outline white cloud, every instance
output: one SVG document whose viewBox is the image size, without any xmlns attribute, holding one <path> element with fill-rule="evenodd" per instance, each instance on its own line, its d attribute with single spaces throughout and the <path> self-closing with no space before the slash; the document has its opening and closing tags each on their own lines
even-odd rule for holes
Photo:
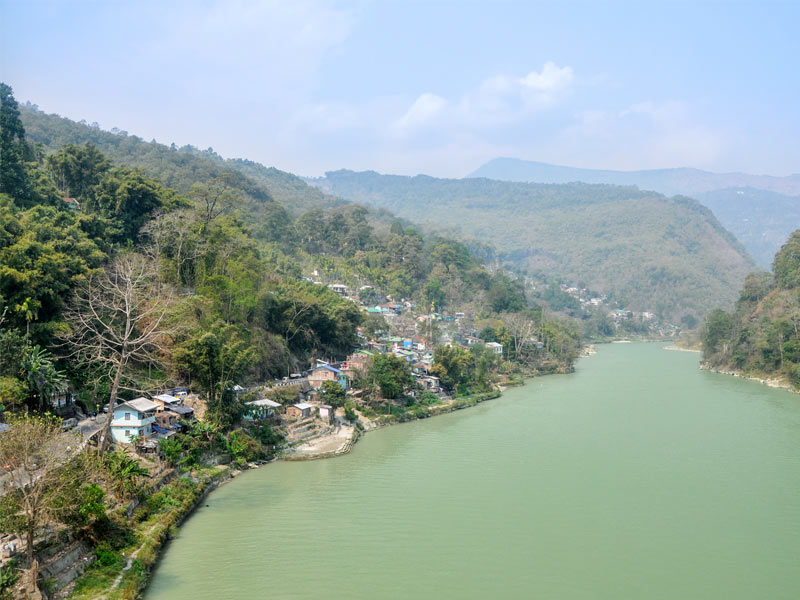
<svg viewBox="0 0 800 600">
<path fill-rule="evenodd" d="M 567 94 L 574 78 L 571 66 L 559 67 L 552 62 L 547 62 L 539 72 L 533 71 L 524 76 L 495 75 L 486 79 L 476 88 L 456 100 L 449 100 L 429 92 L 421 94 L 401 117 L 390 123 L 389 134 L 400 136 L 407 136 L 435 128 L 440 129 L 473 130 L 513 124 L 530 118 L 539 111 L 553 106 Z"/>
<path fill-rule="evenodd" d="M 423 126 L 429 123 L 434 119 L 443 114 L 448 106 L 448 101 L 441 97 L 431 93 L 424 93 L 418 97 L 405 114 L 390 125 L 390 130 L 395 133 L 402 135 L 410 130 Z"/>
</svg>

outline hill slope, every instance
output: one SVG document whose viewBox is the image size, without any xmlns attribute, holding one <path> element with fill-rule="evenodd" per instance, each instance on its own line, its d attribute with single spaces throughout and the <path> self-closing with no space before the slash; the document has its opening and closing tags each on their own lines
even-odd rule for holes
<svg viewBox="0 0 800 600">
<path fill-rule="evenodd" d="M 752 376 L 785 379 L 796 388 L 800 388 L 800 286 L 800 230 L 794 232 L 775 256 L 772 274 L 764 273 L 748 277 L 742 290 L 734 311 L 730 313 L 720 310 L 713 311 L 705 321 L 701 334 L 705 364 L 714 368 L 733 369 Z"/>
<path fill-rule="evenodd" d="M 712 308 L 732 303 L 745 276 L 755 266 L 739 243 L 720 224 L 709 210 L 688 197 L 668 198 L 656 193 L 605 185 L 572 184 L 568 185 L 529 184 L 478 179 L 447 180 L 424 176 L 410 177 L 383 175 L 372 172 L 335 171 L 316 183 L 325 191 L 358 202 L 386 208 L 402 216 L 437 230 L 456 231 L 493 243 L 506 260 L 529 270 L 558 274 L 602 292 L 610 293 L 633 309 L 657 311 L 664 317 L 675 319 L 685 314 L 700 316 Z"/>
<path fill-rule="evenodd" d="M 793 231 L 800 228 L 800 198 L 749 187 L 716 190 L 697 196 L 698 200 L 713 211 L 723 225 L 739 239 L 761 268 L 769 268 L 776 253 L 787 240 Z"/>
<path fill-rule="evenodd" d="M 761 267 L 767 268 L 775 254 L 791 233 L 800 226 L 800 175 L 778 177 L 740 173 L 715 173 L 688 168 L 635 171 L 622 171 L 583 169 L 509 158 L 498 158 L 487 163 L 468 176 L 520 182 L 559 183 L 581 182 L 636 186 L 668 195 L 682 194 L 694 197 L 711 209 L 722 224 L 736 235 Z"/>
<path fill-rule="evenodd" d="M 295 175 L 243 159 L 224 159 L 210 149 L 203 151 L 191 146 L 178 147 L 151 142 L 125 132 L 113 133 L 52 114 L 46 114 L 29 106 L 20 106 L 20 115 L 29 141 L 42 144 L 47 151 L 54 151 L 68 144 L 82 145 L 89 141 L 116 164 L 140 168 L 149 176 L 180 192 L 187 193 L 194 183 L 227 174 L 233 186 L 252 197 L 259 199 L 269 197 L 283 205 L 295 216 L 311 208 L 326 208 L 344 205 L 343 201 L 324 194 Z"/>
</svg>

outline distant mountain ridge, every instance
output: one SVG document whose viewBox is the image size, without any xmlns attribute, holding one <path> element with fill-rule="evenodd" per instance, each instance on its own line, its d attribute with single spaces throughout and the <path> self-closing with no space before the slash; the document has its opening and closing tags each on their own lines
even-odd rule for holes
<svg viewBox="0 0 800 600">
<path fill-rule="evenodd" d="M 542 183 L 603 183 L 617 185 L 635 185 L 643 189 L 652 190 L 667 195 L 687 195 L 692 197 L 719 189 L 749 187 L 791 196 L 800 196 L 800 173 L 784 177 L 740 173 L 715 173 L 687 167 L 664 169 L 629 171 L 586 169 L 511 158 L 501 157 L 489 161 L 466 177 L 474 178 L 482 177 L 499 180 Z"/>
<path fill-rule="evenodd" d="M 691 168 L 684 168 L 630 171 L 583 169 L 510 158 L 497 158 L 486 163 L 467 177 L 472 178 L 485 178 L 508 181 L 564 184 L 575 182 L 636 186 L 643 190 L 651 190 L 667 195 L 685 195 L 696 199 L 712 210 L 721 223 L 741 241 L 760 267 L 769 269 L 774 255 L 791 233 L 800 227 L 800 174 L 781 177 L 740 173 L 714 173 Z"/>
<path fill-rule="evenodd" d="M 409 177 L 343 170 L 329 173 L 322 179 L 312 181 L 326 192 L 356 202 L 384 208 L 433 229 L 486 241 L 495 246 L 508 264 L 536 272 L 562 276 L 604 293 L 609 293 L 635 310 L 651 310 L 676 321 L 687 313 L 697 317 L 718 306 L 731 305 L 747 273 L 755 266 L 740 243 L 722 226 L 709 209 L 689 197 L 671 197 L 630 187 L 590 184 L 533 184 L 484 179 L 439 179 L 423 175 Z"/>
</svg>

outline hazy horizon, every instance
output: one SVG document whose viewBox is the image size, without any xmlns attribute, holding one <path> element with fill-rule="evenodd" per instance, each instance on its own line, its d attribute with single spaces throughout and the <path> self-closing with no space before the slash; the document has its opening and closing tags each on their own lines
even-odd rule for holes
<svg viewBox="0 0 800 600">
<path fill-rule="evenodd" d="M 720 173 L 737 172 L 783 176 L 800 172 L 800 118 L 795 110 L 799 89 L 795 78 L 800 48 L 791 26 L 800 16 L 800 7 L 789 3 L 671 3 L 667 6 L 569 4 L 475 3 L 280 2 L 117 3 L 46 1 L 26 3 L 2 0 L 0 79 L 12 86 L 18 100 L 78 121 L 98 122 L 103 129 L 120 128 L 148 140 L 214 149 L 223 156 L 247 158 L 302 175 L 316 176 L 338 168 L 462 178 L 492 158 L 509 157 L 581 168 L 631 170 L 689 167 Z"/>
</svg>

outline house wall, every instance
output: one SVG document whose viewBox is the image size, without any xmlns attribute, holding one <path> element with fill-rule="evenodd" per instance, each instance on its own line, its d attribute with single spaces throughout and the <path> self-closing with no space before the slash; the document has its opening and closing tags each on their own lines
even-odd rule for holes
<svg viewBox="0 0 800 600">
<path fill-rule="evenodd" d="M 129 444 L 134 436 L 146 437 L 152 433 L 151 424 L 139 426 L 114 426 L 112 423 L 111 432 L 112 438 L 115 442 Z"/>
<path fill-rule="evenodd" d="M 130 443 L 130 438 L 136 435 L 143 437 L 149 435 L 152 431 L 152 424 L 155 420 L 154 416 L 149 415 L 127 408 L 114 410 L 114 417 L 111 424 L 111 430 L 113 441 L 124 443 Z M 125 414 L 129 414 L 129 419 L 125 419 Z"/>
<path fill-rule="evenodd" d="M 321 369 L 321 370 L 312 372 L 312 373 L 309 377 L 309 382 L 311 386 L 315 389 L 320 388 L 325 381 L 336 381 L 336 373 L 333 372 L 326 369 Z"/>
</svg>

